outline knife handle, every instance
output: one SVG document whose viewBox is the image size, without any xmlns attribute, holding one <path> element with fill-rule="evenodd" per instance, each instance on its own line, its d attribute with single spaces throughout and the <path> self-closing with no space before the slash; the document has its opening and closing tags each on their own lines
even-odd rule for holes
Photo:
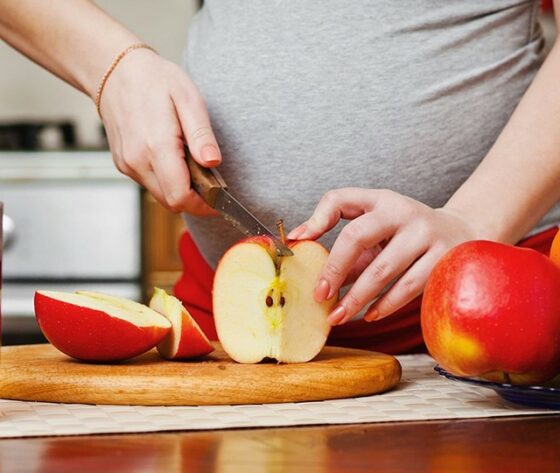
<svg viewBox="0 0 560 473">
<path fill-rule="evenodd" d="M 217 170 L 212 168 L 205 168 L 195 161 L 189 151 L 187 146 L 184 146 L 185 155 L 185 159 L 189 170 L 192 188 L 196 191 L 209 206 L 214 207 L 219 190 L 223 188 L 227 188 L 225 181 Z"/>
</svg>

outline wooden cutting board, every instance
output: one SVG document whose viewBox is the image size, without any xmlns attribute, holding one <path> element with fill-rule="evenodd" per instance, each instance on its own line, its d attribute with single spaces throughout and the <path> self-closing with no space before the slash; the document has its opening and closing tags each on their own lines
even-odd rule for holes
<svg viewBox="0 0 560 473">
<path fill-rule="evenodd" d="M 292 364 L 263 363 L 255 365 L 243 365 L 232 361 L 217 344 L 215 352 L 198 361 L 163 361 L 154 350 L 127 362 L 115 364 L 93 364 L 74 361 L 48 344 L 2 347 L 0 363 L 0 397 L 6 399 L 74 403 L 125 405 L 200 405 L 277 403 L 333 399 L 369 395 L 385 391 L 397 385 L 401 376 L 400 363 L 392 356 L 362 350 L 326 347 L 316 359 L 308 363 Z"/>
</svg>

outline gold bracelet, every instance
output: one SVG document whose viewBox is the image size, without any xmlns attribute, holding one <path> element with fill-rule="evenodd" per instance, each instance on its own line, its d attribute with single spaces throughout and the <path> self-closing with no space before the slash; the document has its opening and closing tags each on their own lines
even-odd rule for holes
<svg viewBox="0 0 560 473">
<path fill-rule="evenodd" d="M 100 110 L 102 94 L 108 79 L 119 63 L 128 53 L 134 50 L 139 49 L 149 49 L 157 54 L 156 50 L 147 44 L 143 43 L 136 43 L 129 46 L 122 51 L 121 51 L 108 68 L 104 74 L 102 78 L 96 93 L 95 104 L 99 115 L 101 118 L 101 110 Z"/>
</svg>

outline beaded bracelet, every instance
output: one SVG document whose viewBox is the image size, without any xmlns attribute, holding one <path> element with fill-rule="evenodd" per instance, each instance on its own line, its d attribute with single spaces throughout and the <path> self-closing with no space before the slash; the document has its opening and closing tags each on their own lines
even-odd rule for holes
<svg viewBox="0 0 560 473">
<path fill-rule="evenodd" d="M 95 103 L 97 111 L 101 118 L 101 110 L 100 110 L 102 94 L 108 79 L 119 63 L 127 54 L 134 50 L 139 49 L 149 49 L 157 54 L 156 50 L 147 44 L 143 43 L 136 43 L 129 46 L 122 51 L 118 55 L 111 64 L 106 71 L 103 76 L 98 87 L 95 99 Z"/>
</svg>

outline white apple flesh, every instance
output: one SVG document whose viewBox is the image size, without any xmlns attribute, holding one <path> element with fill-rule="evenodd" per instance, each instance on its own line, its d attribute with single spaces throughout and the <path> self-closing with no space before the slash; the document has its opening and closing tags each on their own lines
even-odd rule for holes
<svg viewBox="0 0 560 473">
<path fill-rule="evenodd" d="M 232 247 L 222 258 L 216 271 L 213 290 L 213 300 L 214 318 L 219 339 L 225 351 L 236 361 L 242 363 L 257 363 L 268 357 L 284 363 L 306 362 L 312 360 L 323 348 L 330 330 L 327 317 L 338 297 L 320 303 L 316 302 L 313 295 L 316 282 L 327 259 L 328 251 L 319 243 L 312 241 L 299 241 L 288 244 L 295 255 L 281 258 L 277 267 L 273 258 L 270 239 L 266 237 L 257 237 L 245 240 Z"/>
<path fill-rule="evenodd" d="M 149 304 L 150 308 L 165 316 L 171 324 L 172 329 L 157 347 L 158 351 L 162 357 L 171 360 L 181 360 L 200 357 L 208 354 L 212 352 L 214 348 L 199 326 L 179 300 L 175 297 L 158 288 L 154 288 L 154 294 L 151 299 Z"/>
</svg>

